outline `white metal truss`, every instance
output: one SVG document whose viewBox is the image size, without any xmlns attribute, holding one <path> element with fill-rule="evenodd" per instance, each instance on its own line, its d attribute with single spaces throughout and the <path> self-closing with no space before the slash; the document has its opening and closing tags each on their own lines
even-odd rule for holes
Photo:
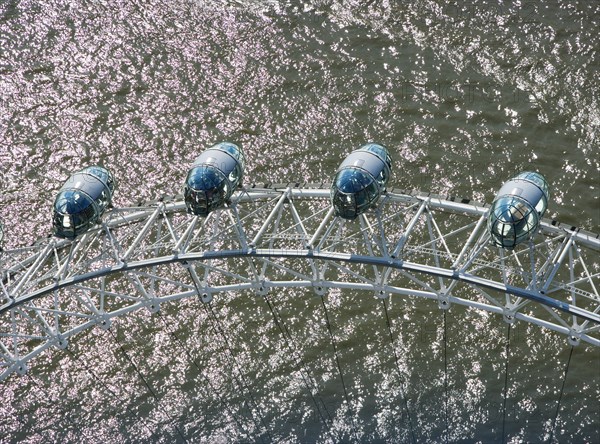
<svg viewBox="0 0 600 444">
<path fill-rule="evenodd" d="M 50 347 L 65 348 L 70 337 L 90 327 L 109 328 L 113 318 L 144 308 L 156 313 L 162 303 L 198 296 L 206 303 L 219 293 L 233 291 L 263 295 L 277 288 L 308 288 L 321 297 L 331 288 L 363 290 L 379 298 L 415 296 L 436 300 L 442 310 L 456 303 L 502 315 L 506 322 L 525 321 L 565 334 L 574 346 L 581 340 L 600 347 L 599 236 L 545 220 L 534 240 L 510 252 L 491 245 L 486 227 L 487 206 L 466 200 L 393 190 L 381 197 L 378 207 L 351 222 L 335 217 L 329 202 L 329 189 L 320 186 L 303 188 L 297 185 L 252 187 L 237 192 L 228 206 L 201 219 L 187 214 L 180 196 L 137 207 L 113 209 L 105 214 L 103 224 L 73 241 L 47 237 L 30 247 L 0 252 L 0 380 L 15 372 L 26 374 L 27 362 Z"/>
</svg>

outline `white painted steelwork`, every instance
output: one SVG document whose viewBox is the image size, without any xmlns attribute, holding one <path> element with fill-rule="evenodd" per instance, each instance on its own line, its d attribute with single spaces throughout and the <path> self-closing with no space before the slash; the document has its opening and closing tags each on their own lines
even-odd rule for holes
<svg viewBox="0 0 600 444">
<path fill-rule="evenodd" d="M 485 226 L 488 206 L 454 198 L 391 190 L 382 196 L 377 207 L 351 221 L 334 216 L 329 200 L 329 188 L 325 186 L 268 185 L 236 191 L 229 206 L 200 219 L 187 214 L 181 196 L 105 213 L 103 224 L 74 240 L 47 237 L 28 247 L 0 252 L 0 380 L 14 373 L 25 374 L 29 361 L 50 347 L 66 348 L 69 337 L 92 327 L 109 328 L 113 318 L 144 308 L 156 313 L 164 303 L 197 296 L 205 302 L 227 291 L 263 295 L 276 288 L 308 288 L 321 297 L 331 288 L 355 289 L 376 297 L 397 297 L 418 296 L 436 301 L 442 310 L 458 304 L 502 315 L 507 322 L 524 321 L 565 334 L 572 345 L 582 340 L 600 347 L 599 236 L 544 220 L 534 239 L 509 252 L 493 245 Z"/>
</svg>

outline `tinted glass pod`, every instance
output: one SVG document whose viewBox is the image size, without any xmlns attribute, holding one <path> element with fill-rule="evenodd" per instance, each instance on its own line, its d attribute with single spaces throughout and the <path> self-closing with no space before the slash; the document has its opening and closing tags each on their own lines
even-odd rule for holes
<svg viewBox="0 0 600 444">
<path fill-rule="evenodd" d="M 547 208 L 549 196 L 549 190 L 548 183 L 541 174 L 534 172 L 523 172 L 506 182 L 500 189 L 492 204 L 488 217 L 488 228 L 492 241 L 495 245 L 509 249 L 513 249 L 519 244 L 532 238 L 538 228 L 541 219 Z"/>
<path fill-rule="evenodd" d="M 98 222 L 105 210 L 112 200 L 115 184 L 112 174 L 105 168 L 98 166 L 91 166 L 77 172 L 70 176 L 60 190 L 55 200 L 53 208 L 53 224 L 54 234 L 59 237 L 72 239 L 83 233 Z"/>
<path fill-rule="evenodd" d="M 228 201 L 235 190 L 242 182 L 245 165 L 245 159 L 243 151 L 235 143 L 223 142 L 215 145 L 205 151 L 195 159 L 188 173 L 184 187 L 184 198 L 188 213 L 206 217 L 210 212 L 222 207 Z"/>
<path fill-rule="evenodd" d="M 331 186 L 331 201 L 336 215 L 346 219 L 354 219 L 359 215 L 376 205 L 380 196 L 384 191 L 391 174 L 392 161 L 387 149 L 379 144 L 369 143 L 350 153 L 340 165 Z"/>
</svg>

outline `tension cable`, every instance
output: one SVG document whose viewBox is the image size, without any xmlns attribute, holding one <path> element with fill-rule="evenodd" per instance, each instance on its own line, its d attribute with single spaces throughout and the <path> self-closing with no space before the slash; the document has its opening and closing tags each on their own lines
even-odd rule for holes
<svg viewBox="0 0 600 444">
<path fill-rule="evenodd" d="M 509 365 L 510 351 L 510 341 L 511 323 L 508 324 L 505 351 L 506 356 L 505 367 L 505 376 L 503 396 L 503 411 L 502 434 L 502 443 L 506 442 L 505 441 L 505 433 L 506 415 L 506 411 L 508 384 Z"/>
<path fill-rule="evenodd" d="M 210 388 L 220 402 L 223 406 L 226 411 L 230 414 L 234 421 L 242 432 L 245 435 L 249 438 L 250 436 L 243 426 L 241 422 L 230 408 L 225 402 L 223 398 L 219 392 L 214 386 L 211 381 L 208 377 L 204 377 L 204 379 L 208 384 Z M 200 367 L 187 348 L 183 342 L 175 332 L 171 331 L 165 319 L 159 311 L 157 313 L 162 322 L 165 327 L 165 329 L 176 341 L 179 345 L 184 351 L 188 358 L 190 362 L 192 362 L 198 371 L 200 375 L 204 375 Z"/>
<path fill-rule="evenodd" d="M 119 346 L 123 354 L 127 360 L 132 366 L 140 378 L 144 383 L 151 394 L 157 403 L 160 401 L 156 393 L 152 388 L 143 375 L 137 366 L 126 351 L 116 335 L 109 329 L 105 331 L 107 331 L 113 338 Z M 187 441 L 180 429 L 177 425 L 174 420 L 172 420 L 175 428 L 178 434 L 185 443 L 187 443 Z"/>
<path fill-rule="evenodd" d="M 566 366 L 565 370 L 561 389 L 554 418 L 552 424 L 550 436 L 548 442 L 551 443 L 554 435 L 554 432 L 558 415 L 560 410 L 561 402 L 563 395 L 566 381 L 567 377 L 574 348 L 572 345 L 571 348 Z"/>
<path fill-rule="evenodd" d="M 397 353 L 394 339 L 391 327 L 391 324 L 388 312 L 386 300 L 384 297 L 382 300 L 385 314 L 386 318 L 386 322 L 389 334 L 393 352 L 399 381 L 400 381 L 400 393 L 403 400 L 405 410 L 409 421 L 409 425 L 413 443 L 417 443 L 414 431 L 407 400 L 405 389 L 405 381 L 402 375 L 400 367 L 399 358 Z"/>
<path fill-rule="evenodd" d="M 238 378 L 234 376 L 240 385 L 249 393 L 251 402 L 255 407 L 259 416 L 266 433 L 272 443 L 273 439 L 265 420 L 264 416 L 255 399 L 253 392 L 249 386 L 243 373 L 240 368 L 238 363 L 234 356 L 227 336 L 225 332 L 221 327 L 220 323 L 213 310 L 212 305 L 209 301 L 208 303 L 203 303 L 211 321 L 211 325 L 216 335 L 222 337 L 227 351 L 229 355 L 231 362 L 236 369 L 241 379 L 241 383 Z"/>
<path fill-rule="evenodd" d="M 279 319 L 274 306 L 269 300 L 267 294 L 264 297 L 273 316 L 274 322 L 279 329 L 284 339 L 284 341 L 294 360 L 294 363 L 301 375 L 305 385 L 310 394 L 319 415 L 323 423 L 327 427 L 330 437 L 332 438 L 330 427 L 325 418 L 313 393 L 313 390 L 318 393 L 318 389 L 315 383 L 310 376 L 308 370 L 306 370 L 307 375 L 305 375 L 305 371 L 306 365 L 301 357 L 297 357 L 298 350 L 290 345 L 291 335 L 290 335 L 288 340 L 289 330 L 284 325 L 283 319 Z M 321 397 L 321 402 L 331 422 L 332 419 Z"/>
<path fill-rule="evenodd" d="M 347 390 L 344 379 L 338 354 L 334 335 L 332 329 L 327 310 L 325 302 L 323 297 L 321 297 L 321 300 L 325 315 L 327 325 L 331 341 L 333 348 L 338 370 L 342 384 L 348 410 L 349 411 L 353 427 L 356 438 L 359 440 L 354 417 Z"/>
<path fill-rule="evenodd" d="M 448 379 L 447 350 L 447 315 L 446 317 L 447 310 L 443 310 L 443 331 L 444 353 L 444 380 L 445 402 L 445 421 L 446 429 L 445 440 L 448 444 L 449 436 L 449 421 L 448 406 L 449 402 L 448 387 Z"/>
<path fill-rule="evenodd" d="M 117 405 L 124 406 L 130 414 L 134 417 L 138 416 L 124 401 L 121 397 L 110 388 L 103 380 L 99 378 L 96 374 L 79 356 L 74 353 L 67 347 L 65 350 L 73 357 L 74 357 L 95 380 L 102 385 L 104 389 L 108 392 L 118 401 Z M 149 431 L 152 436 L 158 438 L 155 432 L 150 429 L 144 421 L 142 421 L 143 426 Z"/>
</svg>

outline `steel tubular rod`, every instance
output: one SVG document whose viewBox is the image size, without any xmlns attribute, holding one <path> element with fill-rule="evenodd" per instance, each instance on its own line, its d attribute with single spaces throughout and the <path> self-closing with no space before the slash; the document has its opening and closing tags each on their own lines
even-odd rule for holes
<svg viewBox="0 0 600 444">
<path fill-rule="evenodd" d="M 308 242 L 308 234 L 295 206 L 293 202 L 290 199 L 289 206 L 290 210 L 298 232 L 302 236 L 302 240 L 305 248 L 307 248 L 309 244 Z"/>
<path fill-rule="evenodd" d="M 16 286 L 12 290 L 11 295 L 13 299 L 17 293 L 19 293 L 21 289 L 29 279 L 31 275 L 35 273 L 43 264 L 46 258 L 48 253 L 53 247 L 52 242 L 44 248 L 35 261 L 25 274 L 19 281 Z"/>
<path fill-rule="evenodd" d="M 558 270 L 570 248 L 573 242 L 574 238 L 573 232 L 567 242 L 563 246 L 559 256 L 555 262 L 545 283 L 542 291 L 546 291 L 549 287 Z"/>
<path fill-rule="evenodd" d="M 532 300 L 555 309 L 577 315 L 585 319 L 600 323 L 600 316 L 583 309 L 544 295 L 539 292 L 496 282 L 492 280 L 449 269 L 435 267 L 396 259 L 392 261 L 386 258 L 368 256 L 337 252 L 316 252 L 309 250 L 257 249 L 253 251 L 232 250 L 224 251 L 212 251 L 189 253 L 177 256 L 173 255 L 141 260 L 124 264 L 119 264 L 101 270 L 97 270 L 67 279 L 45 287 L 1 307 L 0 314 L 27 301 L 32 300 L 57 289 L 113 273 L 139 269 L 157 265 L 181 262 L 191 262 L 197 260 L 222 259 L 238 257 L 268 257 L 291 258 L 307 258 L 363 264 L 376 265 L 426 274 L 460 281 Z"/>
<path fill-rule="evenodd" d="M 273 219 L 277 214 L 287 199 L 289 191 L 289 187 L 284 194 L 283 193 L 275 206 L 251 242 L 251 246 L 257 246 L 264 233 Z"/>
<path fill-rule="evenodd" d="M 479 219 L 475 227 L 471 233 L 468 239 L 461 250 L 458 256 L 454 262 L 451 268 L 456 268 L 460 263 L 465 256 L 468 251 L 474 246 L 474 242 L 477 235 L 482 226 L 486 219 L 484 214 Z"/>
<path fill-rule="evenodd" d="M 322 232 L 325 228 L 333 215 L 334 211 L 333 207 L 330 207 L 326 215 L 317 229 L 311 238 L 308 244 L 309 249 L 310 249 L 314 248 L 316 240 L 319 238 Z"/>
<path fill-rule="evenodd" d="M 191 234 L 195 228 L 197 223 L 198 219 L 197 217 L 192 217 L 190 222 L 188 226 L 182 235 L 173 249 L 174 252 L 185 252 L 187 248 L 188 241 L 191 236 Z M 204 222 L 208 219 L 209 215 Z"/>
<path fill-rule="evenodd" d="M 599 273 L 592 272 L 597 263 L 585 262 L 600 249 L 600 236 L 545 220 L 538 232 L 547 237 L 508 253 L 490 247 L 490 237 L 484 227 L 488 210 L 487 206 L 421 193 L 388 192 L 381 198 L 379 208 L 362 215 L 354 222 L 335 217 L 329 201 L 329 189 L 277 185 L 266 188 L 248 188 L 235 194 L 231 204 L 209 216 L 200 229 L 200 221 L 185 216 L 185 204 L 179 199 L 107 212 L 103 224 L 74 240 L 43 239 L 32 247 L 2 252 L 0 290 L 0 337 L 8 339 L 0 345 L 0 379 L 13 371 L 22 372 L 26 361 L 75 334 L 109 320 L 142 308 L 156 309 L 156 304 L 195 296 L 198 288 L 207 294 L 277 288 L 312 288 L 315 292 L 332 288 L 362 290 L 379 294 L 411 295 L 436 301 L 443 292 L 444 301 L 507 315 L 569 336 L 571 342 L 581 340 L 600 347 L 600 298 L 598 294 Z M 452 293 L 463 284 L 476 290 L 465 296 Z M 114 283 L 126 279 L 131 292 L 118 290 Z M 187 280 L 172 271 L 185 265 Z M 245 233 L 256 233 L 249 244 Z M 312 200 L 320 201 L 319 205 L 305 204 Z M 39 343 L 25 344 L 35 338 Z"/>
<path fill-rule="evenodd" d="M 154 224 L 157 218 L 161 214 L 163 207 L 162 203 L 156 209 L 149 218 L 144 226 L 130 246 L 126 253 L 123 255 L 122 260 L 127 261 L 133 253 L 140 243 L 147 235 L 150 230 Z"/>
<path fill-rule="evenodd" d="M 397 244 L 392 254 L 393 257 L 396 257 L 402 250 L 414 228 L 416 224 L 419 220 L 421 216 L 427 205 L 427 200 L 423 200 L 419 208 L 408 225 Z"/>
</svg>

